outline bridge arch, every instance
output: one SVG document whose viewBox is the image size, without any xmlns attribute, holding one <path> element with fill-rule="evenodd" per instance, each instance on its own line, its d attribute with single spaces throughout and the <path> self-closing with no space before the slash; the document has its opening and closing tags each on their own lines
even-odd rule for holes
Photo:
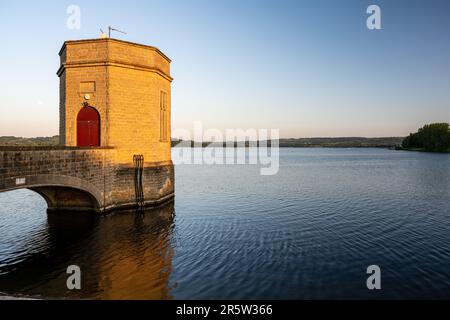
<svg viewBox="0 0 450 320">
<path fill-rule="evenodd" d="M 21 189 L 29 189 L 41 195 L 47 203 L 48 207 L 48 211 L 92 211 L 99 212 L 103 204 L 103 199 L 102 192 L 90 183 L 84 180 L 75 177 L 59 175 L 51 175 L 41 174 L 43 175 L 25 176 L 24 179 L 25 183 L 14 187 L 2 190 L 0 192 Z"/>
</svg>

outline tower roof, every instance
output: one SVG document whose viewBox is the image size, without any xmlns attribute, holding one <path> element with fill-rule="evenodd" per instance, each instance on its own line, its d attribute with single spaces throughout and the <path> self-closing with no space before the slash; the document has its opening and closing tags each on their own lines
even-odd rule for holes
<svg viewBox="0 0 450 320">
<path fill-rule="evenodd" d="M 159 54 L 164 58 L 170 63 L 171 59 L 167 56 L 160 50 L 156 47 L 148 45 L 127 41 L 111 38 L 100 38 L 96 39 L 91 39 L 73 40 L 69 40 L 65 41 L 59 52 L 60 57 L 68 44 L 87 43 L 92 43 L 113 42 L 120 43 L 149 49 L 153 50 Z"/>
<path fill-rule="evenodd" d="M 57 73 L 59 77 L 68 68 L 97 65 L 108 66 L 119 66 L 156 72 L 166 78 L 167 80 L 172 81 L 170 74 L 170 66 L 171 60 L 156 47 L 120 40 L 109 38 L 101 38 L 97 39 L 75 40 L 65 41 L 59 53 L 60 57 L 60 67 Z"/>
</svg>

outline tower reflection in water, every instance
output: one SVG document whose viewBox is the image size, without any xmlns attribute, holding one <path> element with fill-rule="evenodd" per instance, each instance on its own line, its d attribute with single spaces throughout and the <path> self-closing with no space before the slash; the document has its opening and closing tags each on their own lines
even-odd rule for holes
<svg viewBox="0 0 450 320">
<path fill-rule="evenodd" d="M 43 233 L 42 240 L 46 242 L 45 248 L 12 266 L 0 277 L 0 291 L 9 292 L 19 292 L 25 295 L 49 298 L 114 299 L 171 299 L 169 283 L 169 279 L 172 269 L 173 250 L 171 244 L 174 219 L 174 203 L 172 202 L 161 207 L 140 212 L 133 211 L 116 213 L 102 217 L 95 216 L 91 214 L 71 213 L 49 213 L 47 232 Z M 70 275 L 66 272 L 68 265 L 78 265 L 81 270 L 81 290 L 67 290 L 66 281 Z"/>
</svg>

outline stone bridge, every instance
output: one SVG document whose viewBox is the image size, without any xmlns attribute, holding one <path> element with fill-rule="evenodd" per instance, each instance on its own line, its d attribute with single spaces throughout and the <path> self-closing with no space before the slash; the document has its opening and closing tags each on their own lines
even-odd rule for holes
<svg viewBox="0 0 450 320">
<path fill-rule="evenodd" d="M 116 149 L 112 147 L 78 147 L 56 146 L 54 147 L 0 147 L 0 192 L 24 188 L 35 191 L 45 199 L 48 205 L 48 210 L 89 211 L 104 213 L 117 209 L 127 209 L 142 206 L 155 206 L 172 198 L 174 194 L 174 175 L 172 161 L 160 162 L 142 163 L 140 172 L 134 164 L 116 164 Z"/>
</svg>

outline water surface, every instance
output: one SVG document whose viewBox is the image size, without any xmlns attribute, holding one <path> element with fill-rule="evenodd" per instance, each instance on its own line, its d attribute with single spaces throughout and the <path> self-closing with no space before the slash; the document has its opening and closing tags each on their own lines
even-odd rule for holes
<svg viewBox="0 0 450 320">
<path fill-rule="evenodd" d="M 60 298 L 125 299 L 231 299 L 252 298 L 273 299 L 450 298 L 450 155 L 392 151 L 380 149 L 280 149 L 280 170 L 276 176 L 260 176 L 258 166 L 244 165 L 176 165 L 176 202 L 138 215 L 134 212 L 117 213 L 104 217 L 76 214 L 46 214 L 46 202 L 32 191 L 20 190 L 0 194 L 0 292 L 17 295 Z M 82 291 L 66 290 L 66 267 L 73 264 L 80 265 L 82 272 Z M 366 268 L 372 264 L 380 265 L 382 273 L 382 291 L 369 291 L 366 287 Z"/>
</svg>

